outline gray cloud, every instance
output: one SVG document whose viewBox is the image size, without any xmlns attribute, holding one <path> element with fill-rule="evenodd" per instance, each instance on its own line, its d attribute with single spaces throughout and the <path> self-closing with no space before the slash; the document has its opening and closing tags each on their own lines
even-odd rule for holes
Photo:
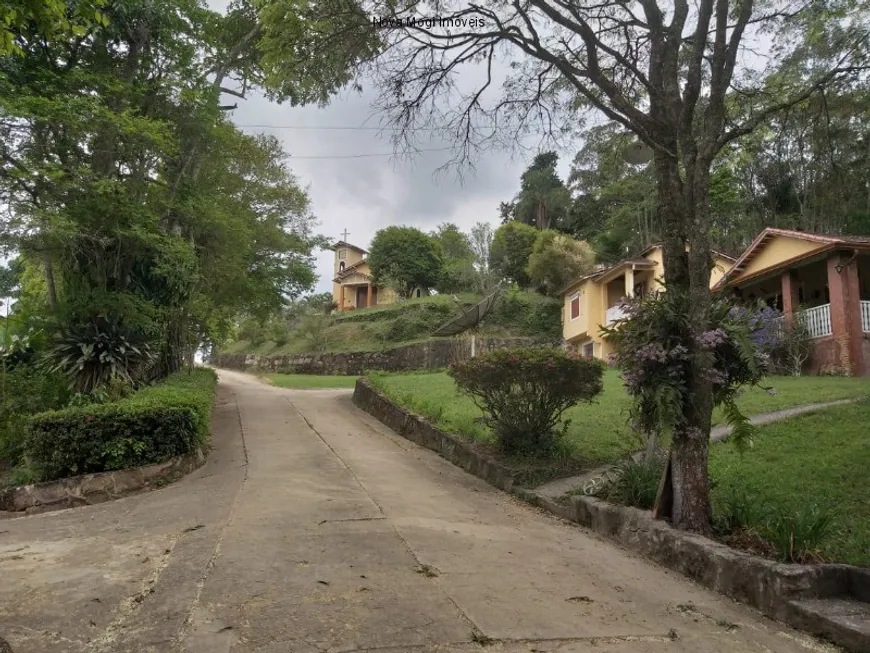
<svg viewBox="0 0 870 653">
<path fill-rule="evenodd" d="M 429 230 L 444 222 L 453 222 L 466 231 L 476 222 L 483 221 L 498 225 L 498 204 L 512 197 L 518 188 L 520 175 L 534 152 L 517 160 L 504 151 L 484 151 L 475 162 L 475 168 L 460 180 L 454 170 L 437 171 L 451 160 L 451 151 L 421 152 L 410 159 L 387 156 L 361 158 L 311 159 L 304 157 L 324 157 L 393 152 L 389 131 L 316 129 L 331 126 L 380 126 L 383 118 L 373 113 L 374 91 L 364 93 L 342 92 L 326 107 L 293 107 L 277 105 L 260 96 L 239 101 L 239 106 L 231 115 L 232 120 L 246 131 L 272 133 L 279 138 L 290 156 L 289 164 L 303 186 L 308 188 L 321 234 L 337 239 L 346 228 L 351 242 L 366 247 L 377 230 L 390 225 L 407 225 Z M 318 291 L 331 290 L 332 252 L 322 252 L 317 257 Z M 428 139 L 428 134 L 422 133 L 416 144 L 421 149 L 449 147 L 451 143 Z M 303 126 L 311 129 L 254 128 L 247 125 Z M 472 87 L 477 81 L 477 71 L 472 71 L 461 81 Z M 223 9 L 224 0 L 210 0 L 213 9 Z M 564 152 L 562 164 L 566 168 L 571 154 Z"/>
<path fill-rule="evenodd" d="M 350 232 L 349 240 L 366 247 L 376 231 L 390 225 L 408 225 L 428 230 L 443 222 L 454 222 L 467 231 L 477 221 L 498 222 L 497 204 L 513 196 L 525 163 L 513 160 L 504 152 L 485 152 L 476 162 L 475 169 L 460 180 L 453 169 L 435 173 L 451 159 L 451 152 L 422 152 L 409 159 L 390 156 L 342 159 L 309 159 L 304 157 L 323 157 L 394 152 L 388 133 L 364 130 L 281 129 L 277 126 L 299 126 L 312 127 L 378 125 L 377 120 L 371 120 L 370 97 L 344 93 L 325 108 L 280 106 L 258 96 L 241 102 L 230 118 L 246 131 L 271 133 L 280 139 L 290 156 L 289 165 L 302 184 L 308 188 L 321 233 L 336 239 L 345 228 Z M 317 289 L 323 291 L 331 289 L 332 252 L 323 252 L 318 255 L 317 270 L 320 277 Z M 449 147 L 445 142 L 427 142 L 424 136 L 418 144 L 421 149 Z M 277 128 L 267 129 L 248 125 L 273 125 Z"/>
</svg>

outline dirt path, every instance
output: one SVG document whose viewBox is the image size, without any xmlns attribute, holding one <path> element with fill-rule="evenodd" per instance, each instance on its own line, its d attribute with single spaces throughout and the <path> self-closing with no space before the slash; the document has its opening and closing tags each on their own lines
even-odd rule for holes
<svg viewBox="0 0 870 653">
<path fill-rule="evenodd" d="M 268 386 L 242 374 L 221 371 L 221 392 L 215 419 L 215 448 L 205 468 L 165 489 L 108 504 L 0 522 L 0 635 L 10 640 L 16 653 L 201 653 L 473 652 L 518 653 L 794 652 L 825 649 L 806 638 L 627 553 L 590 534 L 534 510 L 396 436 L 352 406 L 349 391 L 289 391 Z"/>
</svg>

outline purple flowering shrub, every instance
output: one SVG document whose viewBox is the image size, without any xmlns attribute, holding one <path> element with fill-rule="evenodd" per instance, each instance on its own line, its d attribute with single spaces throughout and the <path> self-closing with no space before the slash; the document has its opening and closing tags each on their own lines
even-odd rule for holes
<svg viewBox="0 0 870 653">
<path fill-rule="evenodd" d="M 689 301 L 686 295 L 672 289 L 640 299 L 629 299 L 622 305 L 627 317 L 613 327 L 601 329 L 616 346 L 611 361 L 620 368 L 625 386 L 634 403 L 631 413 L 632 422 L 647 434 L 668 431 L 678 426 L 683 414 L 683 406 L 692 401 L 691 373 L 693 363 L 702 364 L 703 377 L 712 384 L 714 405 L 723 405 L 728 421 L 745 435 L 751 435 L 748 421 L 739 412 L 733 400 L 740 386 L 759 383 L 767 371 L 768 357 L 762 344 L 770 335 L 764 331 L 771 320 L 760 318 L 756 312 L 737 308 L 725 299 L 714 298 L 709 323 L 700 328 L 691 323 Z"/>
<path fill-rule="evenodd" d="M 602 391 L 603 364 L 596 360 L 591 360 L 555 349 L 533 348 L 495 350 L 450 367 L 448 372 L 462 393 L 467 394 L 484 413 L 485 423 L 492 428 L 501 451 L 509 455 L 553 455 L 558 438 L 567 428 L 567 421 L 562 420 L 563 411 L 582 401 L 590 401 Z"/>
</svg>

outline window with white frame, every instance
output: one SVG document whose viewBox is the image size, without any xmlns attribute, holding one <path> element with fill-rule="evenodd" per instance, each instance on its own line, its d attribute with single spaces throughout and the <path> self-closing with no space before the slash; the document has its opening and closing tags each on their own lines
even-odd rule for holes
<svg viewBox="0 0 870 653">
<path fill-rule="evenodd" d="M 346 259 L 347 255 L 347 250 L 345 249 L 340 249 L 338 253 L 338 258 L 341 259 Z"/>
</svg>

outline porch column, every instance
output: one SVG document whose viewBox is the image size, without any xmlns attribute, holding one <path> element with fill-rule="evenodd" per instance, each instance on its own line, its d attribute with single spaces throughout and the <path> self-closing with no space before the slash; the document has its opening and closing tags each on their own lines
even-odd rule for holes
<svg viewBox="0 0 870 653">
<path fill-rule="evenodd" d="M 859 302 L 860 296 L 857 257 L 835 253 L 827 260 L 827 273 L 829 290 L 832 334 L 836 345 L 837 359 L 841 367 L 848 369 L 854 376 L 863 375 L 864 369 L 862 342 L 863 336 Z M 839 265 L 840 271 L 836 271 Z"/>
<path fill-rule="evenodd" d="M 340 299 L 339 310 L 341 311 L 345 310 L 345 286 L 341 284 L 340 289 Z"/>
<path fill-rule="evenodd" d="M 783 313 L 787 321 L 792 322 L 794 314 L 799 310 L 799 300 L 798 285 L 792 271 L 787 270 L 781 274 L 781 280 L 783 304 Z"/>
<path fill-rule="evenodd" d="M 626 270 L 624 277 L 625 290 L 624 295 L 627 298 L 633 297 L 634 287 L 634 270 L 633 266 Z"/>
<path fill-rule="evenodd" d="M 371 283 L 369 283 L 367 289 L 367 301 L 366 306 L 371 308 L 372 304 L 372 287 Z"/>
</svg>

